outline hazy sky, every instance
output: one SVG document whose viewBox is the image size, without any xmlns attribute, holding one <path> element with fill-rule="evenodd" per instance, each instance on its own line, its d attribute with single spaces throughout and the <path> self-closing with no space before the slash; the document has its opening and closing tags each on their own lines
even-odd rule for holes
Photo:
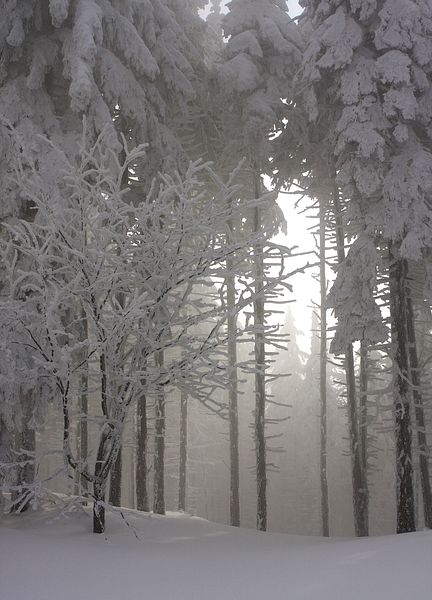
<svg viewBox="0 0 432 600">
<path fill-rule="evenodd" d="M 298 3 L 297 0 L 288 0 L 287 5 L 288 3 L 289 12 L 291 16 L 295 16 L 300 13 L 302 9 L 301 8 Z"/>
<path fill-rule="evenodd" d="M 287 0 L 288 7 L 290 15 L 293 17 L 297 15 L 301 12 L 301 8 L 299 5 L 297 0 Z M 209 3 L 206 9 L 205 8 L 205 13 L 208 12 L 210 5 L 210 1 Z M 230 0 L 222 0 L 222 5 L 224 5 Z"/>
</svg>

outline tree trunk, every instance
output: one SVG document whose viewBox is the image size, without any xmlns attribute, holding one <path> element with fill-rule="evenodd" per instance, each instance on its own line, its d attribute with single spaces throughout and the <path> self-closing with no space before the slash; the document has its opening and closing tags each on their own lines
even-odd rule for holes
<svg viewBox="0 0 432 600">
<path fill-rule="evenodd" d="M 118 451 L 116 459 L 111 470 L 110 477 L 109 502 L 112 506 L 121 507 L 121 495 L 122 473 L 122 448 L 120 447 Z"/>
<path fill-rule="evenodd" d="M 254 318 L 254 344 L 255 366 L 255 434 L 256 456 L 257 504 L 257 530 L 266 531 L 267 527 L 267 499 L 266 490 L 267 486 L 266 463 L 265 416 L 266 397 L 265 382 L 265 302 L 263 287 L 264 287 L 264 250 L 261 242 L 255 244 L 254 249 L 255 283 Z M 254 211 L 254 231 L 258 234 L 261 230 L 261 218 L 260 211 L 257 206 Z M 255 181 L 255 195 L 258 199 L 260 195 L 260 176 L 256 172 Z"/>
<path fill-rule="evenodd" d="M 347 399 L 350 449 L 352 468 L 353 500 L 353 507 L 355 534 L 359 537 L 368 535 L 368 488 L 366 474 L 363 469 L 361 450 L 355 383 L 355 368 L 353 347 L 350 343 L 346 348 L 345 355 L 345 366 L 347 389 Z M 338 263 L 341 264 L 345 258 L 345 238 L 342 219 L 338 188 L 335 186 L 333 192 L 333 199 L 334 213 L 336 225 L 336 239 Z"/>
<path fill-rule="evenodd" d="M 147 400 L 144 393 L 137 399 L 137 442 L 136 465 L 136 487 L 137 509 L 145 512 L 149 512 L 149 501 L 147 489 L 147 462 L 148 440 L 147 415 Z"/>
<path fill-rule="evenodd" d="M 179 475 L 178 506 L 178 510 L 185 512 L 186 508 L 187 466 L 187 453 L 188 431 L 188 396 L 183 390 L 181 393 L 180 416 L 180 430 Z"/>
<path fill-rule="evenodd" d="M 11 512 L 16 512 L 21 513 L 27 511 L 30 506 L 33 494 L 30 488 L 34 482 L 35 472 L 35 451 L 36 447 L 35 430 L 30 426 L 33 410 L 33 391 L 29 391 L 22 393 L 20 398 L 22 414 L 21 430 L 15 437 L 16 448 L 19 453 L 18 460 L 21 464 L 17 470 L 17 476 L 16 487 L 18 488 L 12 495 L 12 503 Z"/>
<path fill-rule="evenodd" d="M 103 504 L 104 500 L 104 494 L 99 484 L 95 484 L 94 487 L 93 519 L 93 533 L 100 534 L 105 533 L 105 508 Z"/>
<path fill-rule="evenodd" d="M 93 507 L 93 532 L 99 534 L 105 532 L 105 509 L 102 503 L 105 501 L 105 494 L 106 480 L 103 473 L 104 469 L 104 463 L 106 456 L 106 445 L 108 438 L 106 430 L 109 424 L 105 423 L 100 432 L 100 439 L 95 464 L 94 473 L 93 494 L 94 498 Z M 101 385 L 101 409 L 104 417 L 108 422 L 108 395 L 107 391 L 108 387 L 106 364 L 106 357 L 103 351 L 99 358 Z"/>
<path fill-rule="evenodd" d="M 229 386 L 228 390 L 229 396 L 229 423 L 230 445 L 230 525 L 240 527 L 239 471 L 239 428 L 238 405 L 238 386 L 237 363 L 237 319 L 234 313 L 236 298 L 235 278 L 233 262 L 230 257 L 226 262 L 227 272 L 226 285 L 227 283 L 227 305 L 228 317 L 227 321 L 228 339 L 228 364 Z"/>
<path fill-rule="evenodd" d="M 355 379 L 355 370 L 353 346 L 351 344 L 347 346 L 345 354 L 345 368 L 347 380 L 347 399 L 349 428 L 350 450 L 352 466 L 353 498 L 353 502 L 355 534 L 358 537 L 368 536 L 368 491 L 366 475 L 363 469 L 362 452 L 358 423 L 359 423 L 356 398 Z"/>
<path fill-rule="evenodd" d="M 417 349 L 417 344 L 414 321 L 414 312 L 409 285 L 405 286 L 407 318 L 407 333 L 410 381 L 413 395 L 417 432 L 417 440 L 419 452 L 419 463 L 425 527 L 432 528 L 432 496 L 429 469 L 429 453 L 426 436 L 425 418 L 422 393 L 421 388 L 421 380 Z"/>
<path fill-rule="evenodd" d="M 93 532 L 99 534 L 105 532 L 105 496 L 108 477 L 120 451 L 121 445 L 121 437 L 120 433 L 106 424 L 101 431 L 99 445 L 96 458 L 95 465 L 93 485 Z"/>
<path fill-rule="evenodd" d="M 130 449 L 130 469 L 129 474 L 130 478 L 129 495 L 129 504 L 130 508 L 135 509 L 137 508 L 136 505 L 136 456 L 135 448 L 132 446 Z"/>
<path fill-rule="evenodd" d="M 13 447 L 13 436 L 6 426 L 6 424 L 0 415 L 0 515 L 3 511 L 5 500 L 4 493 L 7 490 L 3 488 L 5 483 L 4 471 L 1 466 L 2 463 L 6 465 L 7 463 L 11 462 L 11 456 L 10 454 Z"/>
<path fill-rule="evenodd" d="M 82 464 L 87 464 L 88 458 L 88 371 L 87 356 L 82 357 L 87 361 L 80 376 L 80 385 L 79 408 L 80 412 L 79 429 L 79 456 Z M 87 341 L 88 337 L 88 324 L 85 311 L 81 310 L 81 317 L 82 321 L 81 326 L 81 341 Z M 81 495 L 85 497 L 88 495 L 88 480 L 81 476 L 80 481 Z"/>
<path fill-rule="evenodd" d="M 405 281 L 407 268 L 406 261 L 399 259 L 397 249 L 391 246 L 389 250 L 390 256 L 389 278 L 390 288 L 390 304 L 393 356 L 394 384 L 395 431 L 396 443 L 397 507 L 397 533 L 402 533 L 415 531 L 415 512 L 412 457 L 412 440 L 410 416 L 410 402 L 408 380 L 409 373 L 407 349 L 406 328 L 407 319 L 406 308 Z"/>
<path fill-rule="evenodd" d="M 327 468 L 327 316 L 326 299 L 327 295 L 326 272 L 326 242 L 325 213 L 322 200 L 320 203 L 320 478 L 321 500 L 322 534 L 325 538 L 329 536 L 329 506 L 328 491 Z"/>
<path fill-rule="evenodd" d="M 366 483 L 368 483 L 367 477 L 368 475 L 368 421 L 367 406 L 368 384 L 368 349 L 366 343 L 362 339 L 360 350 L 360 395 L 359 418 L 359 429 L 361 449 L 361 455 L 362 469 Z M 364 508 L 365 514 L 364 518 L 367 523 L 369 520 L 369 497 L 367 494 L 364 499 L 366 504 Z"/>
<path fill-rule="evenodd" d="M 103 476 L 104 463 L 106 450 L 106 444 L 108 437 L 105 428 L 101 430 L 99 445 L 96 458 L 94 474 L 95 480 L 93 484 L 93 533 L 100 534 L 105 533 L 105 509 L 104 505 L 105 499 L 105 491 L 106 481 Z"/>
<path fill-rule="evenodd" d="M 155 410 L 155 441 L 154 464 L 154 487 L 153 510 L 156 514 L 165 515 L 164 482 L 164 463 L 165 441 L 165 396 L 163 386 L 159 385 L 158 391 L 156 395 Z M 163 351 L 156 352 L 156 364 L 162 369 L 164 362 L 164 355 Z"/>
</svg>

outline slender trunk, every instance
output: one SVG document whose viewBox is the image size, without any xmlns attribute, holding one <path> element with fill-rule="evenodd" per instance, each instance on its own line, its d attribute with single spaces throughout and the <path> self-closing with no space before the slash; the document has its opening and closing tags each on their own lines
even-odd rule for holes
<svg viewBox="0 0 432 600">
<path fill-rule="evenodd" d="M 110 473 L 109 503 L 113 506 L 120 507 L 121 505 L 121 495 L 122 473 L 122 448 L 120 447 L 118 451 L 117 456 Z"/>
<path fill-rule="evenodd" d="M 155 441 L 154 464 L 154 488 L 153 509 L 154 513 L 164 515 L 165 511 L 164 484 L 164 463 L 165 441 L 165 396 L 163 386 L 159 384 L 159 388 L 156 396 L 155 411 Z M 161 370 L 164 364 L 164 355 L 163 351 L 156 352 L 156 364 Z"/>
<path fill-rule="evenodd" d="M 147 489 L 147 462 L 148 440 L 147 415 L 147 400 L 144 393 L 137 399 L 137 441 L 136 464 L 136 471 L 135 475 L 136 481 L 136 487 L 137 509 L 145 512 L 149 512 L 149 501 Z"/>
<path fill-rule="evenodd" d="M 136 456 L 134 447 L 131 447 L 130 452 L 130 473 L 129 471 L 130 477 L 130 483 L 129 494 L 130 492 L 129 500 L 130 504 L 129 504 L 132 509 L 136 509 L 136 482 L 135 478 L 136 470 Z"/>
<path fill-rule="evenodd" d="M 229 385 L 228 389 L 229 397 L 229 423 L 230 445 L 230 524 L 233 526 L 240 526 L 239 471 L 239 428 L 238 405 L 238 386 L 237 363 L 237 320 L 234 312 L 236 299 L 235 276 L 233 270 L 233 262 L 231 258 L 226 260 L 227 273 L 226 283 L 227 285 L 227 305 L 228 317 L 227 321 L 228 337 L 228 365 Z"/>
<path fill-rule="evenodd" d="M 389 250 L 390 256 L 389 278 L 390 288 L 390 305 L 392 336 L 394 376 L 394 399 L 395 421 L 396 451 L 397 501 L 397 533 L 402 533 L 415 531 L 415 513 L 412 456 L 412 440 L 410 414 L 410 403 L 408 379 L 409 371 L 407 350 L 406 327 L 407 320 L 406 309 L 405 282 L 407 267 L 406 261 L 399 259 L 397 249 L 391 246 Z"/>
<path fill-rule="evenodd" d="M 80 495 L 80 473 L 78 469 L 75 469 L 73 477 L 73 481 L 74 481 L 73 487 L 74 491 L 73 492 L 74 496 L 79 497 Z M 79 457 L 80 455 L 80 432 L 79 423 L 77 424 L 76 441 L 76 456 Z"/>
<path fill-rule="evenodd" d="M 105 423 L 101 429 L 98 449 L 95 464 L 94 472 L 93 495 L 93 532 L 99 534 L 104 533 L 105 529 L 105 508 L 104 506 L 105 498 L 106 478 L 110 472 L 108 471 L 105 476 L 104 470 L 107 451 L 106 447 L 109 437 L 107 431 L 108 423 Z M 101 385 L 101 407 L 104 418 L 108 421 L 108 405 L 107 390 L 108 384 L 107 380 L 106 357 L 103 351 L 99 358 Z"/>
<path fill-rule="evenodd" d="M 100 534 L 105 533 L 105 509 L 104 505 L 105 497 L 105 483 L 102 477 L 102 473 L 105 451 L 106 434 L 102 432 L 97 454 L 95 466 L 95 481 L 93 485 L 93 533 Z"/>
<path fill-rule="evenodd" d="M 28 459 L 23 469 L 23 482 L 24 488 L 27 487 L 27 500 L 23 510 L 27 510 L 29 508 L 32 495 L 28 488 L 34 483 L 35 473 L 35 462 L 36 440 L 34 427 L 31 426 L 33 397 L 30 391 L 26 399 L 25 398 L 26 410 L 24 429 L 22 433 L 22 447 L 26 454 Z"/>
<path fill-rule="evenodd" d="M 183 390 L 181 393 L 180 416 L 180 444 L 179 475 L 178 506 L 179 511 L 186 512 L 186 493 L 187 471 L 187 453 L 188 431 L 188 396 Z"/>
<path fill-rule="evenodd" d="M 355 372 L 354 353 L 352 344 L 349 344 L 346 349 L 345 356 L 345 368 L 347 379 L 347 396 L 349 428 L 350 448 L 352 467 L 353 499 L 355 534 L 358 537 L 368 536 L 368 491 L 366 475 L 363 469 L 362 452 L 358 423 L 359 423 L 356 398 L 355 381 Z"/>
<path fill-rule="evenodd" d="M 0 415 L 0 465 L 2 463 L 6 465 L 7 463 L 11 462 L 11 451 L 13 447 L 13 436 L 7 428 L 5 422 Z M 5 481 L 4 472 L 1 466 L 0 467 L 0 515 L 3 511 L 5 501 L 4 492 L 6 492 L 5 485 Z"/>
<path fill-rule="evenodd" d="M 22 513 L 29 509 L 33 494 L 31 489 L 35 476 L 35 451 L 36 447 L 35 430 L 30 425 L 33 409 L 33 391 L 28 391 L 21 394 L 20 403 L 21 401 L 22 416 L 21 431 L 16 435 L 15 442 L 18 453 L 18 459 L 21 464 L 17 470 L 17 476 L 16 487 L 18 488 L 12 495 L 12 504 L 11 511 Z"/>
<path fill-rule="evenodd" d="M 407 335 L 410 372 L 409 373 L 413 396 L 417 431 L 417 440 L 419 452 L 419 459 L 420 477 L 423 501 L 424 521 L 426 527 L 432 528 L 432 496 L 428 461 L 429 457 L 429 450 L 427 445 L 425 421 L 420 372 L 417 349 L 417 343 L 414 322 L 414 313 L 410 290 L 407 284 L 405 288 L 406 298 Z"/>
<path fill-rule="evenodd" d="M 329 506 L 328 491 L 327 468 L 327 319 L 326 298 L 327 294 L 326 275 L 326 246 L 325 213 L 323 203 L 320 201 L 320 312 L 320 477 L 321 499 L 322 534 L 325 538 L 329 536 Z"/>
<path fill-rule="evenodd" d="M 111 469 L 110 478 L 109 503 L 113 506 L 120 507 L 121 505 L 122 472 L 122 447 L 120 443 L 116 456 L 116 457 Z M 116 293 L 116 299 L 120 307 L 124 310 L 126 303 L 126 296 L 124 292 Z M 123 186 L 126 187 L 128 183 L 128 170 L 125 170 L 122 180 Z M 121 386 L 119 383 L 117 392 L 119 397 L 121 393 Z M 127 159 L 123 152 L 123 160 Z M 119 252 L 118 248 L 117 252 Z"/>
<path fill-rule="evenodd" d="M 345 366 L 347 389 L 347 399 L 350 449 L 352 468 L 353 500 L 353 506 L 355 533 L 357 537 L 368 536 L 368 488 L 366 475 L 362 464 L 358 414 L 357 405 L 355 383 L 355 368 L 353 347 L 351 343 L 346 347 L 345 354 Z M 333 202 L 336 227 L 336 236 L 338 263 L 341 264 L 345 258 L 345 238 L 341 213 L 341 209 L 339 197 L 339 191 L 335 185 L 333 195 Z"/>
<path fill-rule="evenodd" d="M 86 363 L 80 376 L 80 384 L 79 407 L 80 414 L 79 423 L 79 455 L 81 463 L 87 466 L 88 456 L 88 369 L 87 356 L 84 356 Z M 81 315 L 81 341 L 87 341 L 88 337 L 88 324 L 85 312 L 83 309 Z M 80 481 L 81 495 L 85 497 L 88 495 L 88 480 L 81 476 Z"/>
<path fill-rule="evenodd" d="M 368 349 L 364 340 L 362 340 L 360 350 L 360 393 L 359 422 L 359 427 L 361 450 L 361 456 L 362 468 L 366 482 L 367 482 L 368 469 L 368 421 L 367 406 L 368 384 Z M 369 515 L 369 499 L 367 495 L 365 499 L 366 504 L 365 509 L 365 520 L 368 521 Z"/>
<path fill-rule="evenodd" d="M 266 463 L 265 416 L 266 395 L 265 386 L 265 301 L 263 288 L 264 284 L 264 251 L 263 246 L 260 242 L 255 244 L 254 249 L 255 281 L 254 322 L 255 383 L 255 433 L 256 455 L 257 503 L 257 529 L 263 531 L 267 530 L 267 499 L 266 490 L 267 486 Z M 257 234 L 261 229 L 261 216 L 258 206 L 254 212 L 254 230 Z M 258 171 L 255 176 L 255 195 L 257 199 L 260 195 L 260 180 Z"/>
</svg>

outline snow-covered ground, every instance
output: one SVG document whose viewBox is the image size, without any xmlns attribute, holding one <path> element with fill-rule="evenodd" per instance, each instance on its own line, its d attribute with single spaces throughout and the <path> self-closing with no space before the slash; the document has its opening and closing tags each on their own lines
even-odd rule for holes
<svg viewBox="0 0 432 600">
<path fill-rule="evenodd" d="M 316 600 L 394 600 L 403 599 L 430 600 L 432 596 L 432 532 L 356 540 L 348 539 L 328 540 L 278 534 L 263 534 L 249 530 L 230 528 L 187 516 L 171 514 L 167 518 L 125 511 L 129 528 L 120 517 L 108 515 L 108 536 L 96 536 L 90 533 L 91 519 L 82 513 L 56 519 L 56 513 L 36 513 L 18 517 L 8 516 L 0 520 L 0 598 L 6 600 Z"/>
</svg>

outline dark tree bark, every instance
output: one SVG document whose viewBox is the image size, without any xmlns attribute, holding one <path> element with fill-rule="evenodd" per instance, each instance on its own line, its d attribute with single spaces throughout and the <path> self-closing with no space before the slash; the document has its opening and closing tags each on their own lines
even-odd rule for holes
<svg viewBox="0 0 432 600">
<path fill-rule="evenodd" d="M 186 499 L 187 477 L 187 457 L 188 435 L 188 396 L 183 390 L 181 393 L 180 416 L 180 424 L 179 467 L 179 479 L 178 502 L 178 507 L 179 511 L 186 512 Z"/>
<path fill-rule="evenodd" d="M 329 506 L 328 491 L 327 468 L 327 317 L 326 300 L 327 294 L 326 271 L 326 243 L 325 210 L 322 200 L 320 203 L 320 479 L 321 501 L 322 534 L 325 538 L 329 536 Z"/>
<path fill-rule="evenodd" d="M 79 456 L 82 463 L 86 465 L 88 458 L 88 367 L 87 365 L 83 367 L 83 371 L 80 377 L 80 385 L 79 408 L 80 412 L 79 429 Z M 88 338 L 88 324 L 85 312 L 83 309 L 81 312 L 81 341 L 86 341 Z M 81 476 L 80 480 L 81 494 L 84 497 L 88 495 L 88 480 Z M 85 356 L 84 358 L 87 360 L 87 356 Z"/>
<path fill-rule="evenodd" d="M 147 420 L 147 400 L 144 393 L 137 399 L 137 443 L 136 466 L 136 487 L 137 509 L 145 512 L 149 512 L 149 501 L 147 487 L 147 472 L 148 435 Z"/>
<path fill-rule="evenodd" d="M 395 433 L 396 441 L 397 505 L 397 533 L 402 533 L 415 531 L 415 512 L 412 459 L 411 408 L 409 389 L 409 372 L 406 327 L 407 319 L 405 285 L 407 269 L 406 261 L 399 259 L 397 248 L 390 246 L 390 264 L 389 269 L 391 325 L 392 333 L 394 384 Z"/>
<path fill-rule="evenodd" d="M 163 386 L 159 385 L 158 391 L 156 395 L 155 410 L 155 440 L 154 463 L 154 485 L 153 510 L 155 514 L 165 515 L 164 472 L 165 434 L 165 396 Z M 162 369 L 164 362 L 164 355 L 163 351 L 156 352 L 156 364 Z"/>
<path fill-rule="evenodd" d="M 364 476 L 366 483 L 368 483 L 368 419 L 367 406 L 368 384 L 368 349 L 366 344 L 362 339 L 360 350 L 360 384 L 359 423 L 359 427 L 361 450 L 361 459 Z M 364 509 L 365 513 L 364 518 L 367 523 L 369 520 L 369 494 L 365 498 L 365 505 Z"/>
<path fill-rule="evenodd" d="M 368 502 L 368 490 L 366 474 L 364 471 L 362 462 L 358 415 L 355 380 L 355 368 L 353 347 L 350 343 L 346 348 L 345 353 L 345 366 L 347 389 L 347 399 L 349 434 L 352 471 L 353 497 L 353 506 L 355 533 L 357 537 L 368 536 L 368 516 L 367 512 Z M 336 239 L 338 263 L 341 264 L 345 258 L 345 237 L 341 213 L 341 209 L 339 195 L 339 191 L 335 185 L 333 193 L 333 200 L 334 214 L 336 226 Z"/>
<path fill-rule="evenodd" d="M 228 337 L 228 354 L 229 386 L 228 390 L 229 400 L 229 423 L 230 445 L 230 524 L 233 526 L 240 526 L 240 508 L 239 485 L 239 428 L 238 405 L 238 387 L 237 364 L 237 341 L 236 337 L 237 329 L 237 318 L 233 313 L 235 306 L 236 299 L 235 278 L 233 271 L 233 262 L 231 258 L 226 261 L 226 265 L 228 273 L 226 280 L 227 288 L 227 305 L 228 317 L 227 321 Z"/>
<path fill-rule="evenodd" d="M 347 379 L 347 396 L 350 448 L 352 467 L 353 497 L 353 502 L 355 533 L 357 537 L 368 536 L 368 490 L 366 476 L 363 468 L 362 453 L 358 422 L 359 424 L 356 397 L 354 354 L 352 344 L 347 346 L 345 354 L 345 367 Z"/>
<path fill-rule="evenodd" d="M 95 483 L 93 487 L 94 491 L 93 516 L 93 533 L 97 534 L 101 534 L 105 532 L 105 508 L 103 504 L 105 499 L 104 494 L 100 485 Z"/>
<path fill-rule="evenodd" d="M 419 464 L 424 516 L 425 526 L 432 529 L 432 494 L 430 480 L 429 465 L 428 461 L 429 457 L 429 451 L 427 443 L 425 418 L 422 393 L 421 380 L 417 348 L 417 344 L 414 320 L 414 312 L 409 285 L 406 285 L 405 291 L 406 295 L 408 356 L 410 369 L 410 380 L 414 403 L 414 407 L 417 430 L 417 440 L 419 452 Z"/>
<path fill-rule="evenodd" d="M 104 505 L 105 499 L 105 488 L 106 482 L 103 476 L 103 471 L 105 455 L 105 447 L 107 440 L 107 435 L 104 429 L 101 433 L 101 437 L 97 453 L 95 465 L 93 489 L 93 532 L 97 534 L 101 534 L 105 532 L 105 509 Z"/>
<path fill-rule="evenodd" d="M 98 534 L 105 533 L 105 496 L 107 480 L 121 446 L 121 437 L 118 431 L 106 424 L 102 430 L 95 463 L 95 467 L 93 481 L 93 532 Z"/>
<path fill-rule="evenodd" d="M 33 494 L 30 488 L 34 482 L 35 472 L 35 459 L 36 441 L 34 428 L 30 426 L 33 410 L 33 391 L 28 391 L 21 394 L 20 398 L 22 414 L 21 430 L 15 435 L 15 446 L 18 453 L 18 461 L 22 464 L 17 469 L 17 480 L 15 485 L 18 489 L 12 493 L 12 501 L 11 512 L 25 512 L 29 509 Z"/>
<path fill-rule="evenodd" d="M 0 415 L 0 463 L 8 464 L 11 460 L 10 452 L 13 446 L 13 442 L 12 440 L 13 436 L 6 426 L 6 424 Z M 3 510 L 5 499 L 3 492 L 6 491 L 3 489 L 4 481 L 4 473 L 2 468 L 0 466 L 0 515 Z"/>
<path fill-rule="evenodd" d="M 93 485 L 93 532 L 99 534 L 104 533 L 105 529 L 105 507 L 104 509 L 106 483 L 109 472 L 109 468 L 106 463 L 107 453 L 107 447 L 109 444 L 112 431 L 108 424 L 109 420 L 107 389 L 108 385 L 107 382 L 106 355 L 102 352 L 99 358 L 101 385 L 101 405 L 102 413 L 107 422 L 104 424 L 100 434 L 100 439 L 95 463 Z"/>
<path fill-rule="evenodd" d="M 254 249 L 255 283 L 254 318 L 255 392 L 255 427 L 256 465 L 257 501 L 257 530 L 266 531 L 267 527 L 267 492 L 265 421 L 266 392 L 265 387 L 265 322 L 264 273 L 264 250 L 261 243 L 256 243 Z M 258 233 L 261 229 L 261 216 L 258 206 L 254 212 L 254 231 Z M 260 196 L 260 177 L 256 175 L 255 191 L 256 199 Z"/>
<path fill-rule="evenodd" d="M 122 474 L 122 448 L 120 447 L 118 451 L 117 456 L 110 473 L 109 503 L 113 506 L 120 507 L 121 505 L 121 496 Z"/>
</svg>

